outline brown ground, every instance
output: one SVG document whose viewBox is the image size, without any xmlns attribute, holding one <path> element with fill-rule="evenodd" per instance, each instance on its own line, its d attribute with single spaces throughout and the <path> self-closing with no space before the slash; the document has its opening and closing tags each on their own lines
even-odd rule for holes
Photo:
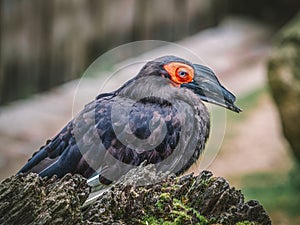
<svg viewBox="0 0 300 225">
<path fill-rule="evenodd" d="M 269 171 L 286 170 L 290 168 L 292 164 L 290 155 L 288 151 L 288 145 L 282 136 L 278 113 L 269 95 L 265 93 L 263 93 L 258 102 L 257 106 L 249 112 L 246 111 L 250 109 L 244 109 L 244 113 L 246 113 L 246 118 L 236 121 L 228 121 L 227 132 L 221 150 L 219 154 L 209 168 L 211 170 L 217 175 L 224 176 L 237 176 L 242 174 L 265 171 Z"/>
</svg>

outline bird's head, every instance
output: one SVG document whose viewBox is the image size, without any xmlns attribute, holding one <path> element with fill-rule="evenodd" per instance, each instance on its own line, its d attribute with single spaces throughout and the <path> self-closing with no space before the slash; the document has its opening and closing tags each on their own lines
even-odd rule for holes
<svg viewBox="0 0 300 225">
<path fill-rule="evenodd" d="M 188 61 L 178 57 L 174 56 L 163 56 L 147 63 L 145 65 L 141 70 L 138 77 L 151 75 L 162 76 L 170 80 L 172 85 L 179 88 L 185 88 L 191 90 L 201 98 L 201 100 L 221 106 L 231 110 L 238 113 L 242 111 L 239 107 L 237 107 L 234 103 L 236 99 L 234 95 L 224 87 L 221 84 L 214 73 L 211 69 L 205 66 L 197 64 L 193 64 Z"/>
</svg>

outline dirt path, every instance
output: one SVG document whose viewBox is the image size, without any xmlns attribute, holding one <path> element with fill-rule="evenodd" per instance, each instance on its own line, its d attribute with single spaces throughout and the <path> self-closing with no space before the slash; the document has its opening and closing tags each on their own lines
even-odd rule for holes
<svg viewBox="0 0 300 225">
<path fill-rule="evenodd" d="M 277 111 L 269 95 L 263 92 L 255 109 L 244 109 L 245 111 L 249 110 L 252 112 L 245 112 L 247 114 L 245 119 L 234 121 L 228 121 L 227 132 L 220 152 L 208 169 L 214 172 L 215 175 L 228 177 L 229 176 L 235 176 L 248 173 L 266 171 L 272 171 L 285 170 L 290 168 L 292 164 L 291 157 L 288 151 L 288 145 L 281 135 L 281 131 L 279 119 Z"/>
</svg>

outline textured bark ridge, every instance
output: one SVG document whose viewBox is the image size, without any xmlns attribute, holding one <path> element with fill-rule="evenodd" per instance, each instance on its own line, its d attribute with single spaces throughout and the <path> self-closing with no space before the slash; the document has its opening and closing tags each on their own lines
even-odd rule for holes
<svg viewBox="0 0 300 225">
<path fill-rule="evenodd" d="M 84 178 L 78 175 L 72 176 L 69 174 L 59 180 L 54 177 L 46 181 L 42 179 L 36 174 L 32 173 L 26 176 L 20 175 L 13 176 L 3 181 L 0 185 L 0 224 L 64 224 L 75 224 L 81 222 L 81 214 L 80 207 L 89 195 L 89 189 Z"/>
<path fill-rule="evenodd" d="M 77 175 L 75 176 L 67 175 L 60 180 L 53 178 L 47 181 L 40 178 L 34 174 L 14 176 L 3 181 L 0 186 L 0 224 L 231 224 L 261 224 L 266 225 L 272 223 L 261 205 L 256 201 L 245 202 L 242 192 L 230 186 L 224 178 L 213 177 L 211 172 L 203 171 L 199 176 L 187 175 L 183 177 L 168 176 L 167 178 L 159 179 L 165 174 L 156 174 L 151 165 L 128 172 L 119 182 L 110 187 L 94 202 L 87 207 L 81 207 L 88 196 L 89 190 L 85 179 Z M 150 180 L 146 186 L 138 184 L 146 179 Z"/>
</svg>

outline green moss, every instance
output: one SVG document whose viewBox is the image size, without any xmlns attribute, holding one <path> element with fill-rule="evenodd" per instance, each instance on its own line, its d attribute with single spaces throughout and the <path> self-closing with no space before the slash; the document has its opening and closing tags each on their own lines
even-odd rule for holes
<svg viewBox="0 0 300 225">
<path fill-rule="evenodd" d="M 170 194 L 171 193 L 163 193 L 159 196 L 160 198 L 159 199 L 163 201 L 169 201 L 171 199 Z"/>
<path fill-rule="evenodd" d="M 162 193 L 159 198 L 155 205 L 156 205 L 157 213 L 154 212 L 153 215 L 148 215 L 143 218 L 142 224 L 147 224 L 152 225 L 156 224 L 161 225 L 170 225 L 191 224 L 204 225 L 208 224 L 208 220 L 197 211 L 194 209 L 188 206 L 182 201 L 175 198 L 171 199 L 170 193 Z M 171 212 L 166 213 L 167 209 Z"/>
<path fill-rule="evenodd" d="M 184 211 L 171 210 L 173 211 L 171 211 L 172 217 L 174 217 L 174 222 L 175 224 L 179 224 L 183 221 L 191 221 L 192 219 L 193 218 Z"/>
<path fill-rule="evenodd" d="M 239 222 L 234 225 L 259 225 L 259 224 L 255 222 L 243 221 L 244 222 Z"/>
<path fill-rule="evenodd" d="M 161 194 L 160 194 L 159 198 L 155 205 L 157 208 L 159 212 L 164 212 L 165 208 L 166 208 L 166 204 L 169 204 L 171 201 L 170 193 L 163 193 Z"/>
<path fill-rule="evenodd" d="M 148 215 L 144 216 L 142 221 L 141 221 L 143 225 L 158 225 L 163 224 L 163 220 L 160 218 L 156 218 L 155 216 L 151 216 Z"/>
</svg>

